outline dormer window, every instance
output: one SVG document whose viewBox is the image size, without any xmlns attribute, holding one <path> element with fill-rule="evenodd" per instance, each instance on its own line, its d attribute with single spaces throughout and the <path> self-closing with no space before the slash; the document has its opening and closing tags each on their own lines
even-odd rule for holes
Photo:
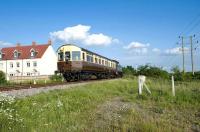
<svg viewBox="0 0 200 132">
<path fill-rule="evenodd" d="M 31 57 L 35 57 L 36 55 L 36 51 L 33 49 L 31 49 L 30 52 Z"/>
<path fill-rule="evenodd" d="M 2 59 L 2 52 L 0 50 L 0 59 Z"/>
<path fill-rule="evenodd" d="M 14 58 L 18 58 L 20 54 L 19 53 L 16 49 L 14 52 Z"/>
</svg>

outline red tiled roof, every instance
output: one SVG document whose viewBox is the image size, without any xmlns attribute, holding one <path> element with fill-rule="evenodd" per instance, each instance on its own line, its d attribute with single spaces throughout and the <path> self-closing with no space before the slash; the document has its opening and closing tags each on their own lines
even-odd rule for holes
<svg viewBox="0 0 200 132">
<path fill-rule="evenodd" d="M 33 45 L 23 46 L 9 47 L 3 48 L 1 49 L 2 55 L 2 60 L 9 60 L 24 59 L 31 59 L 31 49 L 34 49 L 37 53 L 35 57 L 33 58 L 41 58 L 47 49 L 49 45 L 50 44 L 46 44 L 42 45 Z M 14 58 L 14 52 L 15 50 L 19 52 L 20 54 L 18 58 Z"/>
</svg>

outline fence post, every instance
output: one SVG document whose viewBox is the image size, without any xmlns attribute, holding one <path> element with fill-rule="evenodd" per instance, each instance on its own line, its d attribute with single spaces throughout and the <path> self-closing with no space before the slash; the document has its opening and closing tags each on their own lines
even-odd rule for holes
<svg viewBox="0 0 200 132">
<path fill-rule="evenodd" d="M 140 76 L 138 76 L 138 90 L 140 96 L 142 93 L 142 86 Z"/>
<path fill-rule="evenodd" d="M 172 95 L 175 96 L 175 91 L 174 82 L 174 78 L 173 74 L 171 78 L 172 82 Z"/>
</svg>

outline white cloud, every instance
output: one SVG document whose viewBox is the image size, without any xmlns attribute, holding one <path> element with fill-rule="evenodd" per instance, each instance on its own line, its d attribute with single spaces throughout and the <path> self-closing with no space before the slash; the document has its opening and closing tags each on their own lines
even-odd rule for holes
<svg viewBox="0 0 200 132">
<path fill-rule="evenodd" d="M 12 43 L 1 41 L 0 42 L 0 47 L 9 46 L 13 45 L 12 44 Z"/>
<path fill-rule="evenodd" d="M 182 54 L 182 48 L 180 47 L 176 47 L 171 49 L 166 49 L 164 53 L 168 55 L 177 55 Z M 189 48 L 185 47 L 184 50 L 186 54 L 189 50 Z"/>
<path fill-rule="evenodd" d="M 79 42 L 86 45 L 109 45 L 109 44 L 118 42 L 118 40 L 111 37 L 103 34 L 103 33 L 94 34 L 90 33 L 91 26 L 83 25 L 79 24 L 79 25 L 71 27 L 68 27 L 61 31 L 52 32 L 51 31 L 50 36 L 54 41 L 57 40 L 63 41 L 67 43 L 75 43 Z"/>
<path fill-rule="evenodd" d="M 150 46 L 150 44 L 145 44 L 138 42 L 132 42 L 128 45 L 123 47 L 125 48 L 123 49 L 129 49 L 127 50 L 133 49 L 137 49 L 146 48 Z"/>
<path fill-rule="evenodd" d="M 144 54 L 146 54 L 148 51 L 148 47 L 151 45 L 147 43 L 148 44 L 144 44 L 139 42 L 132 42 L 128 45 L 123 47 L 124 49 L 129 50 L 129 53 Z"/>
<path fill-rule="evenodd" d="M 112 38 L 108 36 L 104 35 L 101 33 L 99 34 L 94 34 L 88 35 L 88 36 L 85 40 L 85 44 L 88 45 L 107 45 L 112 43 Z"/>
<path fill-rule="evenodd" d="M 153 48 L 152 51 L 156 53 L 160 53 L 161 51 L 161 50 L 157 48 Z"/>
</svg>

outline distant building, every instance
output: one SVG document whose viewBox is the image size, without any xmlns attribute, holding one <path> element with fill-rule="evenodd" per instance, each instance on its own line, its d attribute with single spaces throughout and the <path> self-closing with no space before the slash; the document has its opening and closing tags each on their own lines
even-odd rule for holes
<svg viewBox="0 0 200 132">
<path fill-rule="evenodd" d="M 14 47 L 8 47 L 0 49 L 0 70 L 4 72 L 7 76 L 7 80 L 19 77 L 30 77 L 34 76 L 36 77 L 53 75 L 54 73 L 57 69 L 57 58 L 51 44 L 51 41 L 49 41 L 48 44 L 39 45 L 32 41 L 32 45 L 23 46 L 19 44 L 18 44 Z"/>
</svg>

